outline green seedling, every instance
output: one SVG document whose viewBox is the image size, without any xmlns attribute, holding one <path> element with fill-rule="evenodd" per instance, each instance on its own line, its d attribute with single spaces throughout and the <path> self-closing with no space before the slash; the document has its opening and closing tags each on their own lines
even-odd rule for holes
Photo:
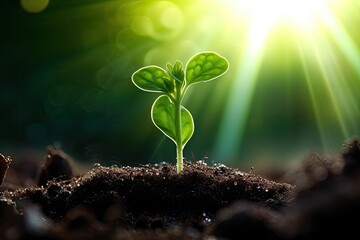
<svg viewBox="0 0 360 240">
<path fill-rule="evenodd" d="M 180 104 L 183 99 L 186 92 L 191 85 L 202 82 L 207 82 L 215 79 L 226 73 L 229 67 L 229 63 L 225 58 L 214 52 L 202 52 L 190 58 L 186 65 L 184 71 L 183 65 L 180 61 L 176 61 L 174 65 L 168 63 L 165 70 L 158 66 L 152 65 L 141 68 L 132 75 L 132 80 L 135 85 L 142 90 L 150 92 L 158 92 L 163 94 L 156 99 L 151 108 L 151 117 L 154 124 L 159 129 L 176 144 L 177 156 L 177 172 L 181 173 L 183 169 L 183 148 L 192 136 L 194 131 L 194 124 L 192 116 L 188 110 Z"/>
</svg>

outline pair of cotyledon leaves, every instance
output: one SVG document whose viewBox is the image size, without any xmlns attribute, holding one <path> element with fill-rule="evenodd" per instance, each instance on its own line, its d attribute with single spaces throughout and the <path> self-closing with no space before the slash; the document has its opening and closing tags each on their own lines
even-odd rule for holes
<svg viewBox="0 0 360 240">
<path fill-rule="evenodd" d="M 182 75 L 183 79 L 179 79 L 171 73 L 158 66 L 152 65 L 141 68 L 132 75 L 132 80 L 135 85 L 142 90 L 150 92 L 158 92 L 164 94 L 156 99 L 152 107 L 151 114 L 152 120 L 156 127 L 160 129 L 163 133 L 171 139 L 177 144 L 177 139 L 175 116 L 174 94 L 176 86 L 176 81 L 181 82 L 181 91 L 185 90 L 191 85 L 197 83 L 211 81 L 223 75 L 229 69 L 229 63 L 225 58 L 214 52 L 202 52 L 195 55 L 186 63 L 184 74 Z M 181 105 L 181 141 L 183 148 L 191 137 L 194 131 L 194 124 L 192 116 L 188 110 Z M 175 64 L 174 68 L 179 65 Z"/>
</svg>

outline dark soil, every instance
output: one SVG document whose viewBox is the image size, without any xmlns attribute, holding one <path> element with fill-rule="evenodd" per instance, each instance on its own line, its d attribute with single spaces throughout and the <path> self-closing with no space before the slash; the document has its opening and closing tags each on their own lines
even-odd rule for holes
<svg viewBox="0 0 360 240">
<path fill-rule="evenodd" d="M 316 239 L 335 236 L 341 234 L 344 239 L 358 239 L 357 227 L 358 221 L 352 219 L 357 219 L 360 212 L 360 148 L 357 140 L 347 144 L 342 156 L 328 158 L 313 153 L 299 168 L 285 171 L 278 182 L 271 181 L 253 173 L 247 173 L 221 165 L 209 166 L 202 161 L 192 163 L 186 162 L 182 174 L 177 174 L 175 166 L 169 164 L 147 165 L 136 167 L 104 167 L 97 164 L 89 171 L 78 176 L 73 175 L 72 163 L 68 156 L 59 149 L 49 148 L 44 158 L 44 164 L 39 171 L 38 177 L 25 175 L 14 160 L 0 191 L 0 239 L 234 239 Z M 37 166 L 25 161 L 30 170 Z M 33 186 L 29 187 L 30 178 Z"/>
</svg>

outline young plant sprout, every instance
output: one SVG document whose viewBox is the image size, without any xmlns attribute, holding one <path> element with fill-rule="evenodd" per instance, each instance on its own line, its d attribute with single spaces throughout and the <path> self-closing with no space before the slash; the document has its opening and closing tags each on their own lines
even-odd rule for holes
<svg viewBox="0 0 360 240">
<path fill-rule="evenodd" d="M 183 151 L 184 147 L 191 137 L 194 131 L 194 124 L 192 116 L 188 110 L 180 104 L 188 88 L 193 84 L 213 80 L 221 76 L 226 73 L 229 67 L 229 63 L 225 58 L 214 52 L 202 52 L 190 58 L 186 65 L 184 72 L 183 65 L 180 61 L 176 61 L 174 65 L 168 63 L 165 70 L 159 66 L 152 65 L 141 68 L 132 75 L 132 80 L 135 85 L 142 90 L 150 92 L 158 92 L 163 94 L 156 99 L 152 106 L 151 113 L 151 117 L 154 124 L 159 129 L 176 144 L 177 154 L 177 172 L 181 173 L 183 169 Z"/>
</svg>

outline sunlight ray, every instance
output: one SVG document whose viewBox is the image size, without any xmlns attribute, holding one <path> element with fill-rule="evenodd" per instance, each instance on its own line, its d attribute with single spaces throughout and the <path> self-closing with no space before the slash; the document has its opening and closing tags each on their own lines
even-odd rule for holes
<svg viewBox="0 0 360 240">
<path fill-rule="evenodd" d="M 239 151 L 244 134 L 244 130 L 248 116 L 249 111 L 256 82 L 259 65 L 261 61 L 264 46 L 273 22 L 265 21 L 261 18 L 255 16 L 249 30 L 248 37 L 245 47 L 245 51 L 239 64 L 238 70 L 236 73 L 235 80 L 229 94 L 224 114 L 221 123 L 220 129 L 215 145 L 214 155 L 216 159 L 225 158 L 229 158 L 236 155 Z"/>
<path fill-rule="evenodd" d="M 325 41 L 315 46 L 314 45 L 314 50 L 319 67 L 327 90 L 330 96 L 331 100 L 331 105 L 333 106 L 336 117 L 341 129 L 344 138 L 349 135 L 348 130 L 345 123 L 343 116 L 341 112 L 340 101 L 341 99 L 336 96 L 334 89 L 337 89 L 337 91 L 342 91 L 334 86 L 337 82 L 338 77 L 334 69 L 334 64 L 331 63 L 329 53 L 332 49 L 326 48 L 326 44 Z"/>
<path fill-rule="evenodd" d="M 341 50 L 343 54 L 344 54 L 348 61 L 357 73 L 360 78 L 360 50 L 351 38 L 344 27 L 341 24 L 329 11 L 325 11 L 320 16 L 322 20 Z"/>
<path fill-rule="evenodd" d="M 325 148 L 326 146 L 325 127 L 321 124 L 322 122 L 322 115 L 320 109 L 320 105 L 318 102 L 314 85 L 314 78 L 310 76 L 312 76 L 308 67 L 308 64 L 305 58 L 304 54 L 303 49 L 300 48 L 300 44 L 302 45 L 303 43 L 298 43 L 300 58 L 301 58 L 302 66 L 303 69 L 305 74 L 305 78 L 311 98 L 312 105 L 314 112 L 318 129 L 319 129 L 319 133 L 323 146 L 321 147 Z"/>
<path fill-rule="evenodd" d="M 341 108 L 341 113 L 344 117 L 346 119 L 344 128 L 347 129 L 345 138 L 349 136 L 350 132 L 357 132 L 358 121 L 360 118 L 359 112 L 359 108 L 356 101 L 354 97 L 354 93 L 350 89 L 346 80 L 342 69 L 340 68 L 338 59 L 328 43 L 326 45 L 326 51 L 328 54 L 328 59 L 331 63 L 330 74 L 336 76 L 332 80 L 334 94 L 336 95 L 336 99 L 339 104 Z"/>
</svg>

